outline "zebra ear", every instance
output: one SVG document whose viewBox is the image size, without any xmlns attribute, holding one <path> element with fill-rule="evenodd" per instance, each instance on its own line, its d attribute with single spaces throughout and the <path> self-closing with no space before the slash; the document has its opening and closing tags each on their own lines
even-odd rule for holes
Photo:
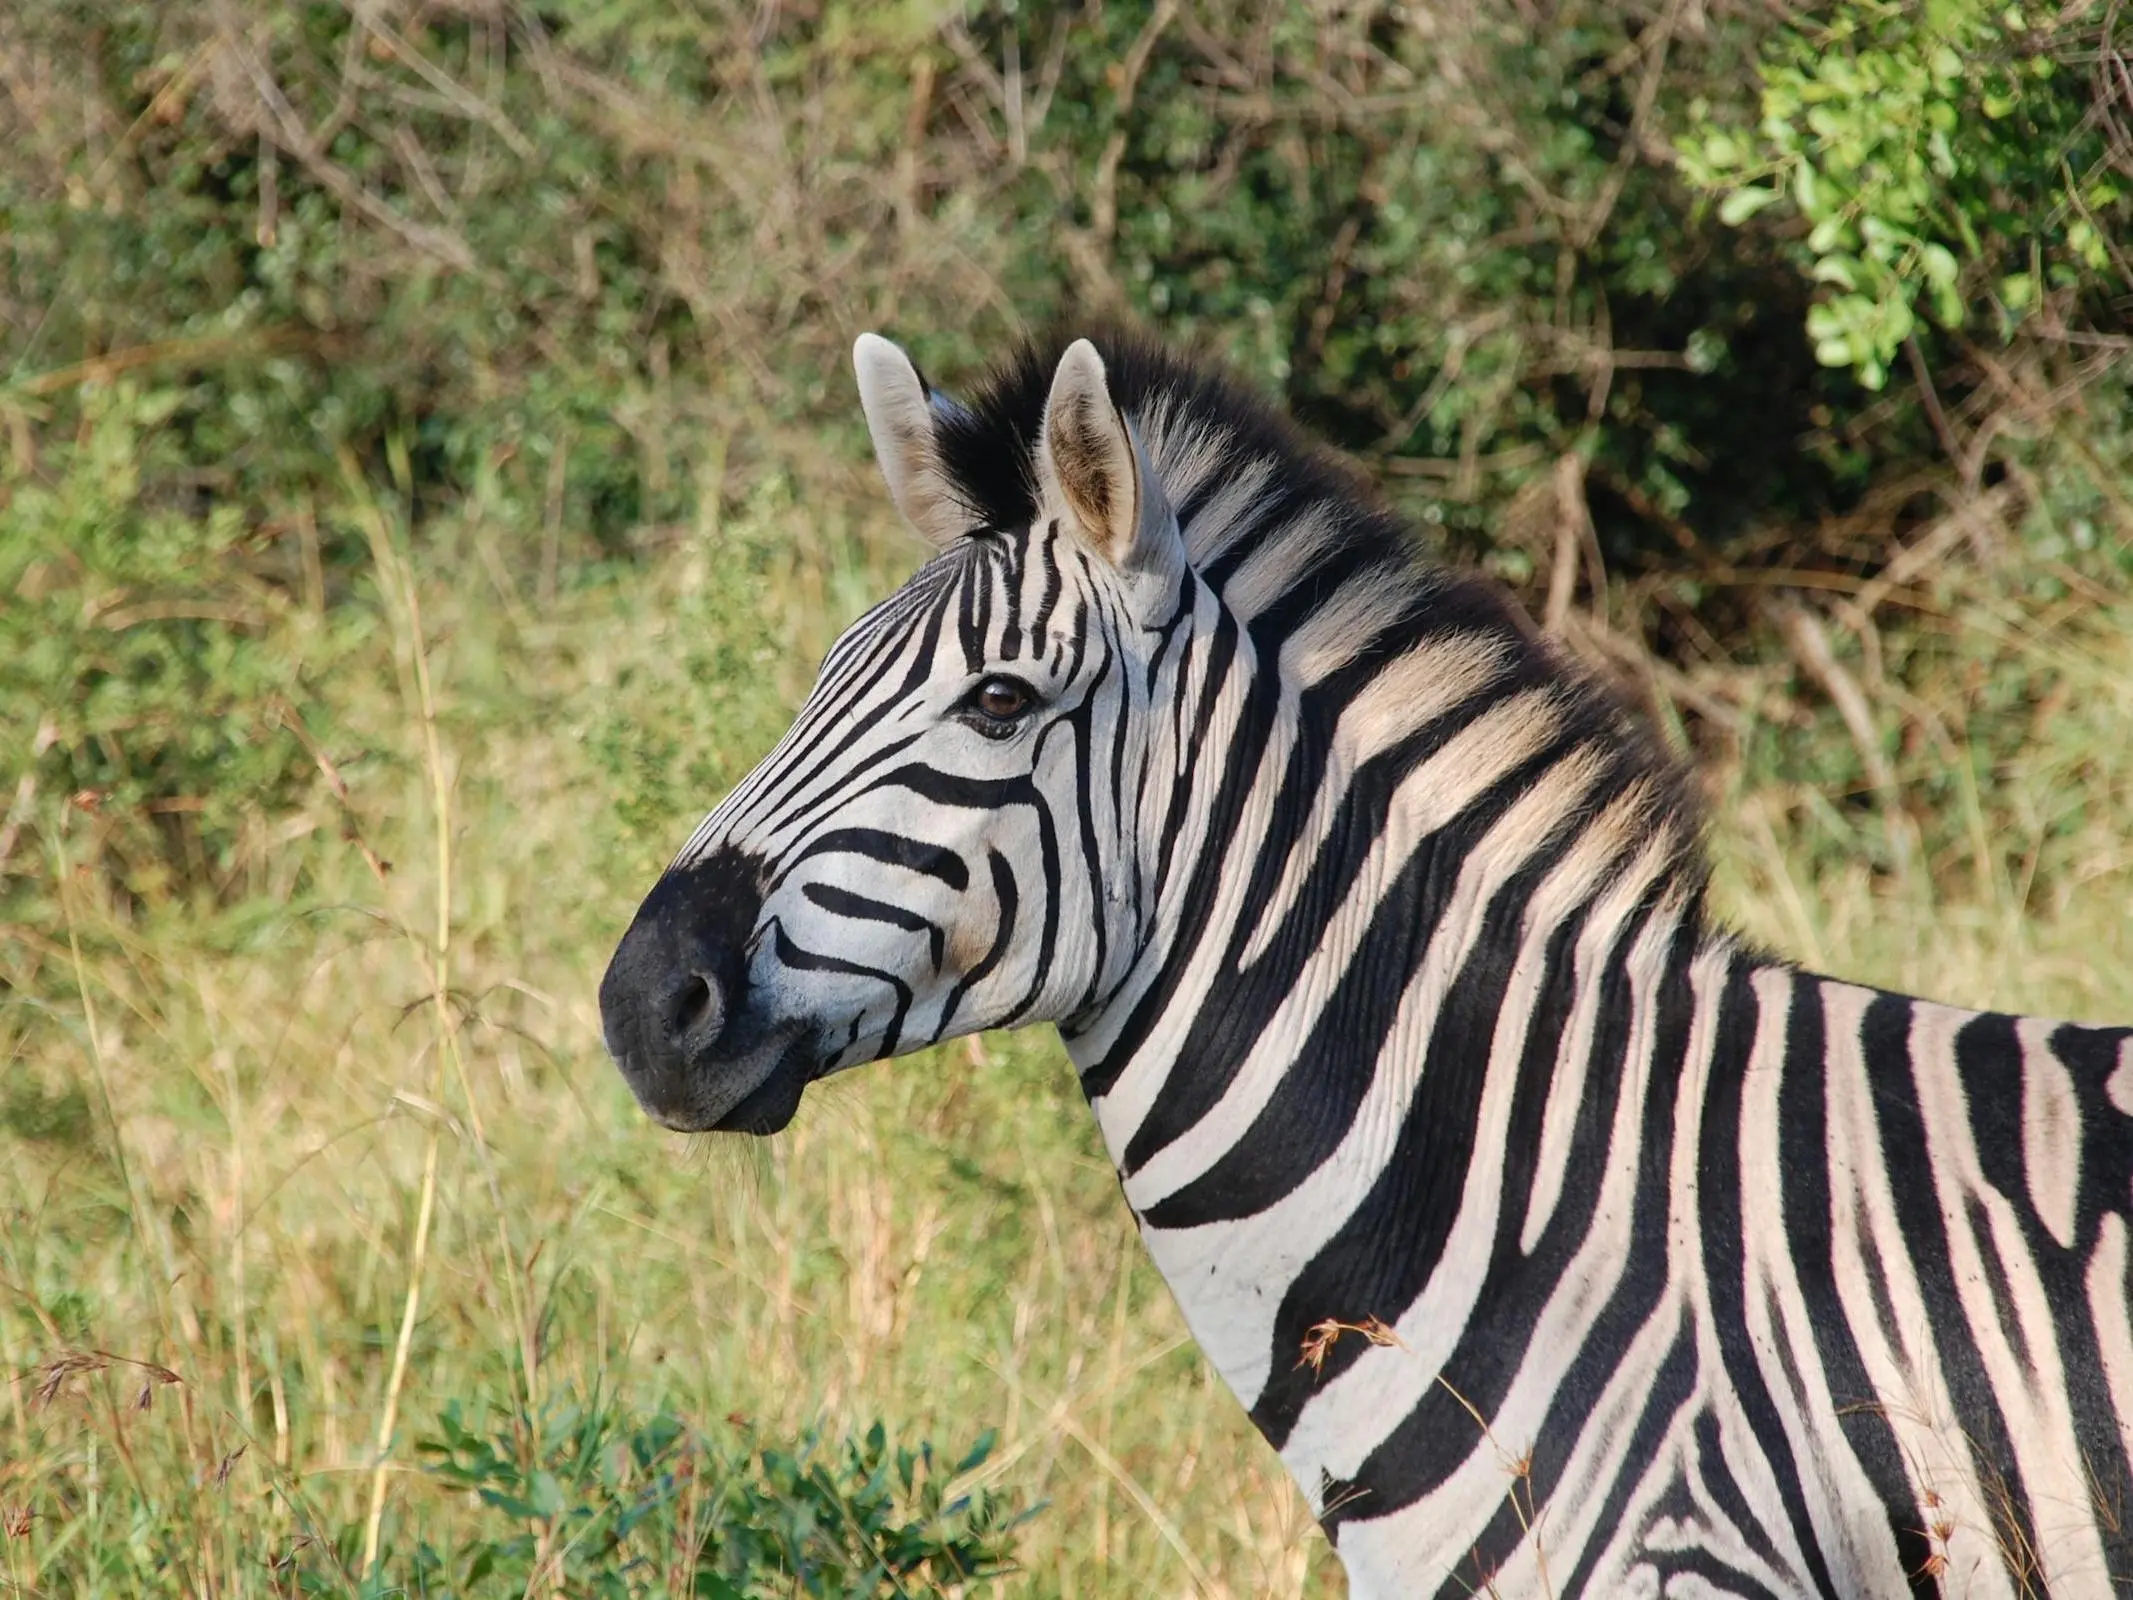
<svg viewBox="0 0 2133 1600">
<path fill-rule="evenodd" d="M 1068 347 L 1057 368 L 1049 394 L 1038 451 L 1041 484 L 1074 515 L 1092 544 L 1116 566 L 1142 568 L 1164 565 L 1173 554 L 1182 554 L 1172 515 L 1131 426 L 1111 395 L 1102 359 L 1091 342 L 1081 338 Z"/>
<path fill-rule="evenodd" d="M 935 424 L 935 401 L 913 363 L 897 345 L 873 333 L 862 333 L 854 344 L 853 359 L 863 409 L 878 462 L 895 506 L 907 521 L 936 548 L 945 549 L 970 530 L 967 509 L 942 464 Z"/>
</svg>

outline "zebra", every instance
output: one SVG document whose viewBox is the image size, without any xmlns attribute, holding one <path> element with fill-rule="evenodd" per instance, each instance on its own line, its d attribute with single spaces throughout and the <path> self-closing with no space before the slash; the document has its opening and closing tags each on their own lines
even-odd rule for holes
<svg viewBox="0 0 2133 1600">
<path fill-rule="evenodd" d="M 607 1047 L 646 1113 L 673 1130 L 778 1131 L 816 1079 L 982 1029 L 1056 1023 L 1144 1240 L 1200 1346 L 1293 1474 L 1342 1560 L 1353 1596 L 2100 1596 L 2133 1591 L 2133 1032 L 1969 1011 L 1813 975 L 1750 947 L 1707 911 L 1702 827 L 1685 776 L 1608 689 L 1582 674 L 1489 582 L 1432 565 L 1363 484 L 1215 366 L 1134 335 L 1029 342 L 960 401 L 930 387 L 898 346 L 868 334 L 853 349 L 861 404 L 891 501 L 936 553 L 834 644 L 789 732 L 700 825 L 636 911 L 598 992 Z"/>
</svg>

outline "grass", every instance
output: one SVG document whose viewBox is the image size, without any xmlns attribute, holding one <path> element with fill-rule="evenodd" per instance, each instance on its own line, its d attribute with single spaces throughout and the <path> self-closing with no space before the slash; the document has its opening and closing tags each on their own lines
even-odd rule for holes
<svg viewBox="0 0 2133 1600">
<path fill-rule="evenodd" d="M 1894 777 L 1909 809 L 1889 812 L 1868 792 L 1846 798 L 1787 770 L 1787 752 L 1804 768 L 1814 741 L 1777 724 L 1736 734 L 1741 741 L 1772 740 L 1779 760 L 1756 771 L 1737 764 L 1712 773 L 1716 904 L 1751 937 L 1817 970 L 1954 1004 L 2101 1022 L 2133 1020 L 2133 920 L 2126 916 L 2133 858 L 2133 613 L 2102 594 L 2042 618 L 2024 606 L 1981 595 L 1926 620 L 1946 637 L 1946 660 L 1924 693 L 1891 687 L 1873 698 L 1886 740 L 1900 751 Z"/>
<path fill-rule="evenodd" d="M 593 986 L 638 897 L 702 811 L 776 736 L 837 625 L 895 582 L 914 550 L 767 492 L 737 524 L 676 531 L 638 566 L 540 601 L 477 519 L 441 526 L 412 562 L 400 509 L 351 484 L 344 516 L 368 541 L 375 638 L 327 687 L 335 731 L 309 811 L 262 840 L 253 897 L 213 912 L 173 905 L 122 915 L 79 862 L 93 854 L 99 816 L 77 803 L 47 832 L 65 937 L 1 933 L 0 1253 L 0 1519 L 8 1584 L 31 1595 L 352 1593 L 419 1578 L 416 1551 L 464 1549 L 488 1527 L 546 1540 L 561 1526 L 484 1499 L 417 1444 L 493 1428 L 533 1483 L 544 1420 L 589 1399 L 678 1418 L 734 1450 L 815 1431 L 934 1439 L 950 1463 L 987 1427 L 999 1441 L 962 1479 L 1035 1514 L 1013 1537 L 1019 1573 L 974 1588 L 1057 1596 L 1336 1594 L 1337 1565 L 1283 1472 L 1198 1355 L 1140 1248 L 1061 1052 L 1040 1032 L 961 1043 L 817 1090 L 792 1131 L 763 1145 L 676 1140 L 641 1118 L 600 1048 Z M 2082 626 L 2031 638 L 1981 613 L 1967 624 L 2069 688 L 1994 788 L 1992 838 L 1962 819 L 1930 819 L 1906 872 L 1864 866 L 1882 818 L 1740 762 L 1716 771 L 1721 903 L 1753 934 L 1826 970 L 1953 1000 L 2095 1018 L 2133 1017 L 2126 879 L 2133 841 L 2133 647 L 2102 611 Z M 2000 834 L 2034 820 L 2027 874 L 2006 872 Z M 637 1593 L 683 1592 L 686 1577 L 644 1568 Z M 576 1592 L 536 1562 L 526 1593 Z"/>
</svg>

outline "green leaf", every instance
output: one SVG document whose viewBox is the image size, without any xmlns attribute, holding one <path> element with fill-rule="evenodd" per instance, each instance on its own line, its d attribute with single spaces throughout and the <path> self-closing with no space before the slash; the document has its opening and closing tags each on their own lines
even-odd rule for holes
<svg viewBox="0 0 2133 1600">
<path fill-rule="evenodd" d="M 1803 215 L 1817 220 L 1822 216 L 1823 192 L 1820 178 L 1812 164 L 1802 161 L 1795 167 L 1793 184 L 1795 199 Z"/>
<path fill-rule="evenodd" d="M 1769 206 L 1781 197 L 1772 189 L 1756 186 L 1733 189 L 1719 205 L 1718 214 L 1720 221 L 1729 226 L 1738 226 Z"/>
<path fill-rule="evenodd" d="M 1831 254 L 1815 262 L 1810 274 L 1814 281 L 1835 284 L 1847 290 L 1856 290 L 1859 286 L 1859 274 L 1862 263 L 1849 255 Z"/>
<path fill-rule="evenodd" d="M 1883 356 L 1893 352 L 1916 328 L 1916 317 L 1907 298 L 1889 298 L 1879 302 L 1873 328 L 1875 349 Z"/>
<path fill-rule="evenodd" d="M 2085 219 L 2078 219 L 2069 225 L 2067 232 L 2068 245 L 2079 260 L 2092 269 L 2099 271 L 2109 265 L 2109 254 L 2097 232 Z"/>
<path fill-rule="evenodd" d="M 528 1483 L 530 1498 L 536 1510 L 536 1515 L 544 1520 L 552 1520 L 564 1510 L 565 1496 L 561 1483 L 553 1472 L 543 1469 L 534 1472 Z"/>
<path fill-rule="evenodd" d="M 1844 219 L 1840 216 L 1830 216 L 1825 218 L 1811 230 L 1808 240 L 1808 249 L 1819 255 L 1826 255 L 1843 242 L 1848 231 Z"/>
<path fill-rule="evenodd" d="M 478 1489 L 479 1500 L 517 1519 L 527 1521 L 544 1520 L 544 1515 L 530 1500 L 492 1488 Z"/>
<path fill-rule="evenodd" d="M 988 1459 L 997 1442 L 997 1430 L 988 1428 L 981 1434 L 961 1460 L 952 1469 L 951 1476 L 959 1477 L 973 1471 Z"/>
</svg>

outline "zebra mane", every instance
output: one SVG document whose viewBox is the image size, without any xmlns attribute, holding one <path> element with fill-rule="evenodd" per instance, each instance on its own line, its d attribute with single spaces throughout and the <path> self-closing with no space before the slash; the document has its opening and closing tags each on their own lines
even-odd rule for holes
<svg viewBox="0 0 2133 1600">
<path fill-rule="evenodd" d="M 1606 749 L 1618 792 L 1638 785 L 1651 799 L 1644 836 L 1670 841 L 1671 882 L 1699 904 L 1705 875 L 1702 818 L 1686 773 L 1617 694 L 1545 638 L 1503 590 L 1485 578 L 1455 572 L 1427 559 L 1411 529 L 1357 473 L 1308 440 L 1288 418 L 1210 360 L 1185 355 L 1136 333 L 1107 328 L 1089 335 L 1103 358 L 1111 394 L 1132 424 L 1179 522 L 1190 561 L 1283 673 L 1341 703 L 1397 662 L 1417 684 L 1463 666 L 1447 641 L 1480 646 L 1488 661 L 1489 698 L 1528 688 L 1548 689 L 1565 739 Z M 1053 334 L 1025 342 L 965 400 L 936 396 L 935 415 L 944 466 L 979 532 L 1028 526 L 1039 509 L 1035 450 L 1052 378 L 1072 334 Z"/>
<path fill-rule="evenodd" d="M 1220 568 L 1293 531 L 1299 513 L 1312 508 L 1340 508 L 1341 545 L 1349 556 L 1412 567 L 1407 531 L 1397 518 L 1377 505 L 1366 482 L 1307 440 L 1288 418 L 1210 360 L 1192 357 L 1134 333 L 1105 328 L 1089 335 L 1102 356 L 1111 393 L 1134 425 L 1187 535 L 1189 554 L 1205 576 L 1220 585 Z M 1037 510 L 1035 448 L 1052 379 L 1071 337 L 1059 332 L 1026 341 L 983 379 L 975 395 L 937 404 L 936 415 L 944 462 L 977 526 L 990 530 L 1025 526 Z"/>
</svg>

